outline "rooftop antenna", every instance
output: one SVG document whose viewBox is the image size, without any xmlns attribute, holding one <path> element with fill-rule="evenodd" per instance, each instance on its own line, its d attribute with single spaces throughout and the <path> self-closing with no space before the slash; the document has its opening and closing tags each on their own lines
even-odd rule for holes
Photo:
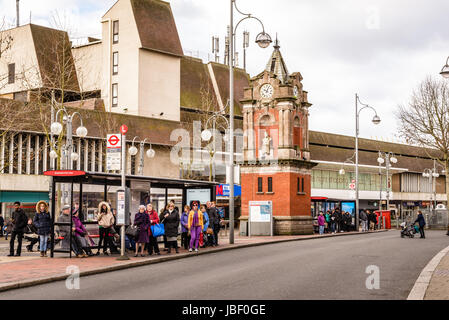
<svg viewBox="0 0 449 320">
<path fill-rule="evenodd" d="M 20 5 L 20 0 L 16 0 L 16 26 L 19 27 L 20 23 L 19 9 Z"/>
</svg>

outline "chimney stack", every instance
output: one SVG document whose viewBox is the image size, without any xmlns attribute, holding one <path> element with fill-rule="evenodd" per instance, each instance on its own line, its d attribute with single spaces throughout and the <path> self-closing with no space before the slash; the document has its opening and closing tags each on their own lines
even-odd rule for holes
<svg viewBox="0 0 449 320">
<path fill-rule="evenodd" d="M 18 28 L 20 24 L 19 13 L 19 6 L 20 6 L 19 4 L 20 0 L 16 0 L 16 12 L 17 16 L 16 19 L 16 24 Z"/>
</svg>

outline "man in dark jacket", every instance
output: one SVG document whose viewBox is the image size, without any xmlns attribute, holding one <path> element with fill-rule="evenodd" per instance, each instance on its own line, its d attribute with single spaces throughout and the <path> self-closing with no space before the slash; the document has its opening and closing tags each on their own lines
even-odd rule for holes
<svg viewBox="0 0 449 320">
<path fill-rule="evenodd" d="M 179 252 L 177 240 L 178 234 L 178 229 L 180 221 L 179 212 L 175 208 L 174 203 L 169 203 L 168 209 L 164 212 L 163 217 L 165 229 L 165 234 L 167 238 L 168 253 L 171 253 L 172 246 L 178 254 Z"/>
<path fill-rule="evenodd" d="M 220 229 L 220 216 L 215 206 L 214 202 L 207 202 L 207 211 L 209 219 L 209 225 L 213 230 L 213 246 L 218 246 L 218 236 Z"/>
<path fill-rule="evenodd" d="M 338 207 L 335 209 L 335 213 L 337 229 L 336 232 L 343 232 L 343 218 L 339 208 Z"/>
<path fill-rule="evenodd" d="M 426 224 L 424 217 L 421 211 L 418 211 L 418 215 L 416 220 L 415 221 L 416 224 L 418 221 L 420 234 L 421 235 L 420 238 L 425 238 L 424 228 Z"/>
<path fill-rule="evenodd" d="M 15 238 L 18 237 L 18 245 L 16 253 L 16 257 L 21 255 L 22 240 L 24 235 L 24 230 L 27 225 L 28 219 L 24 211 L 20 207 L 20 202 L 14 202 L 15 210 L 12 214 L 13 231 L 12 231 L 10 243 L 10 254 L 7 256 L 14 256 L 14 246 Z"/>
</svg>

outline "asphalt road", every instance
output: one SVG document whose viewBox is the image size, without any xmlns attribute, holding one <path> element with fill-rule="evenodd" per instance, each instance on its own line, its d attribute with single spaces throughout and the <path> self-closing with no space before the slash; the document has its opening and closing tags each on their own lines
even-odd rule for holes
<svg viewBox="0 0 449 320">
<path fill-rule="evenodd" d="M 80 278 L 80 290 L 68 290 L 63 281 L 0 293 L 0 299 L 182 299 L 194 300 L 199 299 L 211 300 L 220 299 L 357 299 L 406 299 L 421 271 L 437 252 L 449 245 L 449 237 L 442 231 L 428 231 L 426 239 L 401 239 L 398 231 L 391 231 L 382 233 L 359 235 L 282 243 L 227 251 L 141 267 L 84 277 Z M 369 290 L 366 286 L 367 273 L 366 268 L 372 265 L 379 267 L 380 275 L 380 288 Z"/>
</svg>

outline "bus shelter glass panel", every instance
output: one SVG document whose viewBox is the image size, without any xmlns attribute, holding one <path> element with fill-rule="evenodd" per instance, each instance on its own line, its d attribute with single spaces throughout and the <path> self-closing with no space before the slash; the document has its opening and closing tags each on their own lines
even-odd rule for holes
<svg viewBox="0 0 449 320">
<path fill-rule="evenodd" d="M 153 206 L 153 209 L 157 211 L 159 215 L 160 214 L 162 209 L 165 209 L 166 204 L 165 193 L 166 189 L 164 188 L 151 188 L 150 195 L 150 200 Z"/>
<path fill-rule="evenodd" d="M 168 202 L 172 201 L 175 203 L 175 207 L 179 207 L 178 208 L 181 213 L 183 209 L 182 207 L 183 205 L 182 200 L 183 190 L 181 189 L 168 189 L 168 198 L 167 196 Z"/>
<path fill-rule="evenodd" d="M 107 201 L 110 205 L 111 206 L 111 210 L 113 210 L 113 212 L 116 212 L 117 204 L 117 191 L 122 188 L 119 186 L 107 186 Z"/>
<path fill-rule="evenodd" d="M 85 217 L 85 221 L 92 222 L 97 221 L 96 216 L 97 210 L 98 212 L 98 207 L 99 203 L 105 200 L 105 189 L 104 185 L 97 185 L 83 184 L 82 202 L 83 210 Z"/>
</svg>

